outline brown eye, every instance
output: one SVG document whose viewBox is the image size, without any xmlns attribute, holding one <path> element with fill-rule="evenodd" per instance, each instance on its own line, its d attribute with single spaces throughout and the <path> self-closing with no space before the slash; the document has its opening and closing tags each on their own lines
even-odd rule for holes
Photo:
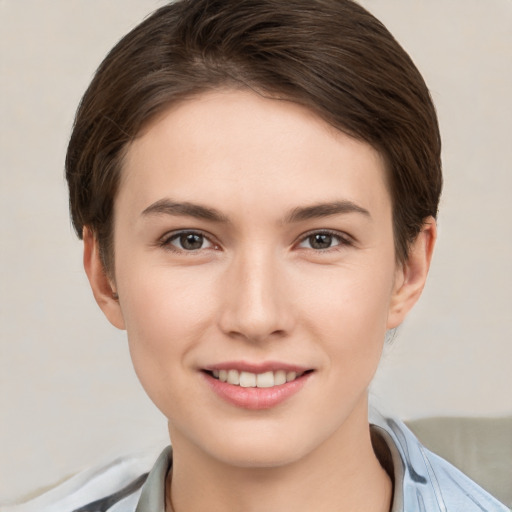
<svg viewBox="0 0 512 512">
<path fill-rule="evenodd" d="M 168 239 L 167 244 L 171 246 L 175 249 L 183 251 L 197 251 L 202 249 L 209 248 L 213 247 L 213 245 L 203 234 L 195 232 L 182 232 L 174 235 Z"/>
<path fill-rule="evenodd" d="M 298 247 L 319 251 L 326 250 L 338 247 L 351 245 L 351 241 L 348 236 L 342 233 L 338 233 L 327 231 L 319 231 L 305 235 Z"/>
<path fill-rule="evenodd" d="M 203 244 L 204 237 L 201 235 L 190 233 L 188 234 L 184 234 L 180 235 L 179 240 L 181 247 L 186 250 L 196 250 L 201 248 Z"/>
<path fill-rule="evenodd" d="M 311 248 L 316 249 L 326 249 L 332 246 L 333 242 L 333 236 L 329 234 L 323 233 L 319 233 L 308 236 L 308 240 Z"/>
</svg>

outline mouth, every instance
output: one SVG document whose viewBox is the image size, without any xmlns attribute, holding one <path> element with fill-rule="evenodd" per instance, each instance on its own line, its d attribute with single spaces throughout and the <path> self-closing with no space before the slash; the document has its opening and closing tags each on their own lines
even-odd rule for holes
<svg viewBox="0 0 512 512">
<path fill-rule="evenodd" d="M 206 382 L 215 394 L 230 404 L 239 408 L 252 410 L 269 409 L 286 401 L 299 392 L 307 383 L 314 370 L 284 364 L 274 363 L 262 365 L 254 365 L 243 363 L 226 363 L 213 367 L 204 369 L 200 372 L 204 375 Z"/>
<path fill-rule="evenodd" d="M 306 374 L 313 370 L 299 371 L 289 371 L 282 369 L 274 371 L 267 371 L 260 373 L 255 373 L 247 371 L 242 371 L 235 369 L 215 369 L 210 371 L 206 371 L 211 377 L 221 382 L 244 388 L 271 388 L 292 382 Z"/>
</svg>

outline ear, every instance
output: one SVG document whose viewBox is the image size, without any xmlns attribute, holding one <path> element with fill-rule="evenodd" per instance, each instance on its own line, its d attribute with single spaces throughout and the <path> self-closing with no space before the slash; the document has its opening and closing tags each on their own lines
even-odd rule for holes
<svg viewBox="0 0 512 512">
<path fill-rule="evenodd" d="M 436 221 L 433 217 L 429 217 L 425 222 L 420 232 L 410 247 L 409 254 L 407 260 L 397 268 L 393 290 L 390 305 L 387 324 L 387 329 L 392 329 L 400 325 L 419 298 L 424 287 L 428 273 L 437 235 Z"/>
<path fill-rule="evenodd" d="M 124 321 L 116 289 L 115 284 L 108 275 L 101 260 L 98 241 L 96 237 L 90 228 L 84 226 L 83 233 L 83 241 L 84 247 L 83 262 L 86 273 L 96 301 L 109 321 L 116 327 L 120 329 L 125 329 Z"/>
</svg>

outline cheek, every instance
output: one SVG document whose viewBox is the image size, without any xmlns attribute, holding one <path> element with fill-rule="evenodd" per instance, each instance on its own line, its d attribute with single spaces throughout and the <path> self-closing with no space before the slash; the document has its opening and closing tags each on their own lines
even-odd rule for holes
<svg viewBox="0 0 512 512">
<path fill-rule="evenodd" d="M 211 299 L 213 286 L 212 277 L 198 267 L 193 267 L 176 271 L 171 267 L 159 264 L 151 265 L 138 265 L 135 260 L 123 271 L 123 266 L 120 266 L 118 286 L 123 314 L 129 334 L 136 335 L 137 339 L 157 342 L 160 337 L 178 338 L 183 339 L 187 337 L 185 333 L 200 329 L 210 315 L 214 304 Z"/>
<path fill-rule="evenodd" d="M 352 370 L 356 364 L 374 366 L 378 363 L 384 341 L 393 281 L 391 272 L 386 272 L 381 263 L 380 269 L 378 265 L 371 265 L 340 269 L 330 275 L 318 275 L 309 283 L 305 283 L 304 288 L 308 290 L 304 296 L 305 302 L 302 309 L 303 319 L 308 329 L 314 331 L 314 338 L 327 345 L 325 351 L 333 360 L 341 359 L 345 372 L 347 364 Z"/>
<path fill-rule="evenodd" d="M 381 266 L 365 264 L 335 269 L 330 273 L 322 270 L 315 274 L 311 273 L 307 281 L 302 282 L 302 295 L 308 303 L 307 307 L 314 312 L 315 316 L 323 317 L 323 324 L 334 329 L 340 329 L 340 323 L 350 322 L 345 327 L 365 330 L 374 325 L 385 324 L 389 308 L 393 283 L 393 273 Z"/>
<path fill-rule="evenodd" d="M 122 274 L 122 266 L 119 267 L 119 295 L 127 332 L 131 357 L 136 372 L 147 393 L 159 407 L 170 401 L 168 394 L 172 393 L 176 384 L 169 386 L 165 383 L 183 367 L 190 367 L 190 355 L 211 326 L 213 313 L 210 286 L 203 279 L 192 279 L 188 276 L 161 268 L 146 269 L 138 272 L 136 265 L 131 265 L 128 273 Z"/>
</svg>

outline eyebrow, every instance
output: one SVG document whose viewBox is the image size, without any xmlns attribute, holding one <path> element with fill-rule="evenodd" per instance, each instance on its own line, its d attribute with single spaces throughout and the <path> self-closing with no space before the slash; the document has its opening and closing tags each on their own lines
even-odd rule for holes
<svg viewBox="0 0 512 512">
<path fill-rule="evenodd" d="M 142 216 L 157 215 L 187 216 L 219 223 L 227 223 L 229 222 L 228 218 L 216 209 L 189 202 L 174 202 L 169 199 L 164 198 L 155 202 L 142 211 Z"/>
<path fill-rule="evenodd" d="M 321 203 L 314 205 L 303 207 L 294 208 L 289 215 L 285 219 L 285 223 L 292 223 L 299 222 L 316 218 L 320 218 L 339 214 L 356 213 L 362 214 L 371 219 L 370 212 L 364 208 L 351 201 L 345 200 L 325 203 Z"/>
<path fill-rule="evenodd" d="M 229 223 L 229 218 L 216 209 L 189 202 L 175 202 L 169 199 L 165 198 L 157 201 L 142 211 L 142 216 L 158 215 L 187 216 L 218 223 Z M 370 212 L 364 208 L 351 201 L 345 200 L 325 203 L 321 203 L 304 207 L 298 207 L 292 210 L 284 219 L 285 224 L 295 223 L 316 218 L 320 218 L 339 214 L 358 213 L 371 218 Z"/>
</svg>

